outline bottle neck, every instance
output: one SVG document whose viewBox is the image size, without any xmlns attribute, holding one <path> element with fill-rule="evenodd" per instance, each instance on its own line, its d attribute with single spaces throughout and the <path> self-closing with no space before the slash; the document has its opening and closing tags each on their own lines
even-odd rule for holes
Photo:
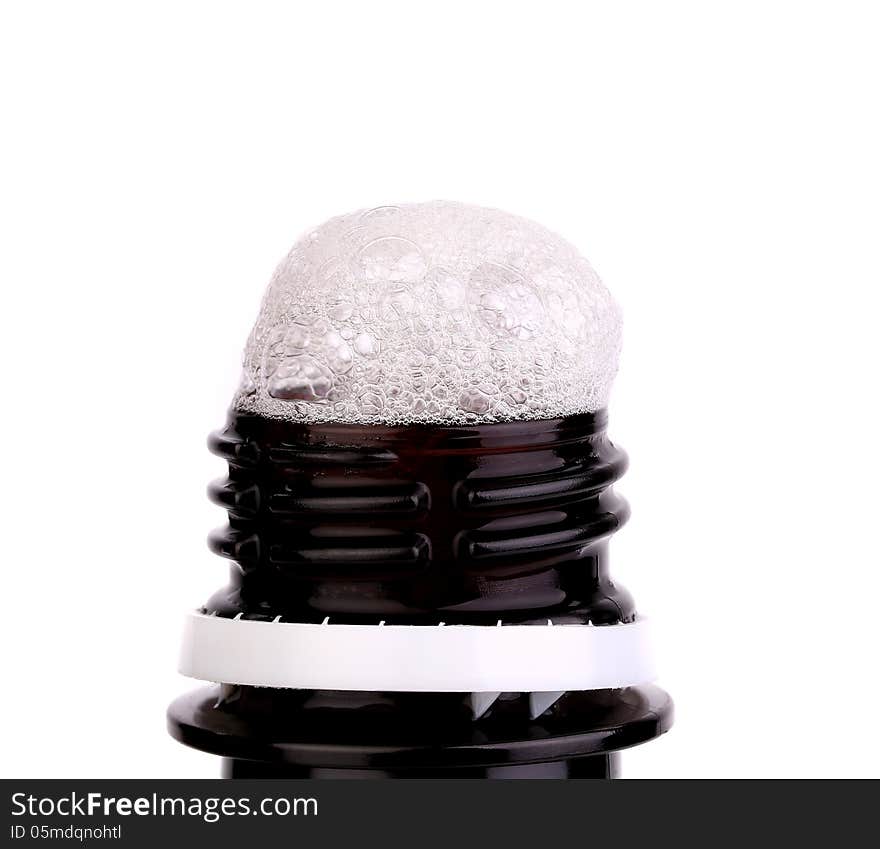
<svg viewBox="0 0 880 849">
<path fill-rule="evenodd" d="M 230 585 L 210 599 L 205 610 L 226 616 L 293 621 L 377 624 L 479 624 L 543 622 L 609 624 L 631 621 L 635 614 L 630 596 L 608 578 L 607 540 L 628 518 L 628 506 L 611 488 L 627 467 L 626 455 L 607 438 L 605 411 L 560 419 L 503 423 L 470 427 L 307 425 L 232 413 L 226 427 L 211 436 L 210 449 L 229 462 L 229 476 L 211 486 L 211 497 L 229 511 L 229 525 L 211 537 L 212 549 L 234 561 Z"/>
</svg>

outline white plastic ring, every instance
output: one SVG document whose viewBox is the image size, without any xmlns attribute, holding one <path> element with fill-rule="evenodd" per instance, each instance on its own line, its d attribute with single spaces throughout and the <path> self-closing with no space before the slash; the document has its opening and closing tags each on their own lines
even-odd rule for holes
<svg viewBox="0 0 880 849">
<path fill-rule="evenodd" d="M 186 676 L 212 682 L 283 688 L 417 692 L 526 692 L 607 689 L 646 683 L 655 678 L 646 619 L 619 625 L 398 626 L 288 623 L 233 619 L 193 612 L 187 617 L 179 671 Z"/>
</svg>

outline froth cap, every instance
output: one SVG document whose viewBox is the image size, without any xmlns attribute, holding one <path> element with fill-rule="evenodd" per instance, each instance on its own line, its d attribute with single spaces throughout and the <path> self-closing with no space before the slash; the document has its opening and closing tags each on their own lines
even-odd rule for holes
<svg viewBox="0 0 880 849">
<path fill-rule="evenodd" d="M 234 401 L 235 410 L 291 421 L 378 424 L 466 424 L 549 418 L 596 411 L 605 407 L 619 358 L 621 323 L 619 309 L 589 263 L 569 243 L 535 223 L 500 211 L 443 201 L 366 209 L 334 218 L 302 237 L 274 272 L 244 354 L 242 382 Z"/>
</svg>

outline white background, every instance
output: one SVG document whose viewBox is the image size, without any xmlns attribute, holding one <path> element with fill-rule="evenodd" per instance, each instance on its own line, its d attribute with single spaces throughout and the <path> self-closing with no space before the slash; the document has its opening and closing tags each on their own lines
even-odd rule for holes
<svg viewBox="0 0 880 849">
<path fill-rule="evenodd" d="M 580 246 L 626 310 L 625 351 L 611 406 L 611 435 L 630 452 L 631 469 L 619 489 L 633 504 L 633 520 L 612 543 L 612 569 L 662 629 L 663 679 L 677 701 L 677 725 L 664 739 L 624 754 L 625 776 L 880 776 L 876 609 L 880 590 L 877 366 L 880 191 L 876 6 L 849 2 L 620 3 L 153 3 L 5 3 L 0 18 L 2 108 L 2 492 L 2 773 L 9 777 L 216 776 L 218 761 L 173 743 L 163 729 L 166 702 L 193 685 L 174 673 L 181 616 L 226 581 L 226 564 L 206 551 L 204 536 L 224 518 L 204 497 L 205 484 L 224 470 L 205 448 L 205 434 L 221 424 L 238 375 L 239 355 L 273 266 L 302 231 L 335 213 L 386 202 L 447 198 L 495 206 L 539 220 Z"/>
</svg>

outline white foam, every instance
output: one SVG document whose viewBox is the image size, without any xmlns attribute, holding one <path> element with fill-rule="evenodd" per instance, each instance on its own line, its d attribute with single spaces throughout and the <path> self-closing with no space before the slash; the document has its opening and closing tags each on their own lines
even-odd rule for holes
<svg viewBox="0 0 880 849">
<path fill-rule="evenodd" d="M 604 408 L 618 364 L 621 324 L 618 307 L 587 261 L 567 242 L 533 222 L 503 212 L 443 201 L 362 210 L 332 219 L 299 240 L 278 267 L 270 283 L 244 355 L 244 377 L 234 402 L 235 409 L 293 421 L 390 424 L 421 423 L 457 424 L 557 417 Z"/>
</svg>

